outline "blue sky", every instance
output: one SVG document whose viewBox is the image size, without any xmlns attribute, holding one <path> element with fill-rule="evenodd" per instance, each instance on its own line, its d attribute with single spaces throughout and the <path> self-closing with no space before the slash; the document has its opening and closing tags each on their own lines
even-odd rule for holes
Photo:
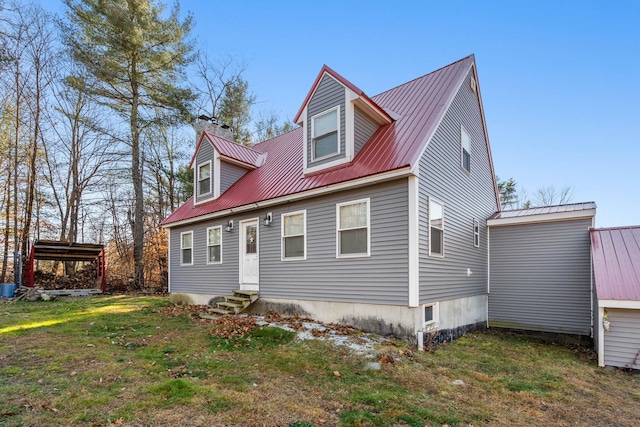
<svg viewBox="0 0 640 427">
<path fill-rule="evenodd" d="M 574 186 L 574 201 L 595 201 L 598 206 L 596 226 L 640 225 L 640 2 L 634 1 L 387 1 L 327 1 L 323 2 L 180 0 L 182 12 L 191 11 L 196 19 L 195 38 L 212 57 L 230 55 L 248 65 L 245 76 L 258 100 L 258 110 L 273 110 L 283 118 L 293 119 L 323 63 L 330 66 L 371 96 L 441 67 L 470 54 L 475 54 L 496 173 L 502 178 L 512 177 L 531 195 L 539 186 Z M 60 11 L 60 0 L 41 0 L 49 9 Z"/>
</svg>

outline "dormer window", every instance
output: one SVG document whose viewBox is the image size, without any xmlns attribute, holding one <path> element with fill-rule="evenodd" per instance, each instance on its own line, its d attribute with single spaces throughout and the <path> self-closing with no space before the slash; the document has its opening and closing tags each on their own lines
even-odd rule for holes
<svg viewBox="0 0 640 427">
<path fill-rule="evenodd" d="M 211 193 L 211 161 L 205 163 L 198 166 L 197 174 L 198 186 L 198 195 L 203 195 Z"/>
<path fill-rule="evenodd" d="M 313 161 L 333 156 L 340 153 L 339 136 L 339 126 L 338 122 L 339 114 L 339 106 L 330 110 L 323 112 L 312 117 L 312 159 Z"/>
</svg>

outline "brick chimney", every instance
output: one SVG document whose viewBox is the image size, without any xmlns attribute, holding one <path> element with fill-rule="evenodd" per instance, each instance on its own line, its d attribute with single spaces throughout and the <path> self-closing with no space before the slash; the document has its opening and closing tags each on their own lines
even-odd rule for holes
<svg viewBox="0 0 640 427">
<path fill-rule="evenodd" d="M 202 132 L 206 131 L 210 133 L 221 137 L 230 141 L 233 141 L 233 131 L 231 127 L 227 125 L 219 125 L 217 118 L 202 115 L 198 117 L 198 121 L 196 125 L 196 143 L 199 141 L 202 134 Z"/>
</svg>

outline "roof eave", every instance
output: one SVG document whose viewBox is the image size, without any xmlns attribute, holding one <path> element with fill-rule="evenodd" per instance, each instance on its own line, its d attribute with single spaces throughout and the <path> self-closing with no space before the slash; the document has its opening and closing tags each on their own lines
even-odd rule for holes
<svg viewBox="0 0 640 427">
<path fill-rule="evenodd" d="M 207 214 L 172 222 L 167 222 L 171 216 L 161 223 L 162 228 L 170 229 L 170 228 L 197 222 L 204 221 L 229 215 L 284 203 L 294 201 L 302 200 L 342 190 L 358 188 L 369 185 L 376 184 L 412 175 L 410 166 L 401 168 L 381 173 L 312 189 L 292 194 L 285 195 L 271 199 L 252 202 L 242 205 Z"/>
</svg>

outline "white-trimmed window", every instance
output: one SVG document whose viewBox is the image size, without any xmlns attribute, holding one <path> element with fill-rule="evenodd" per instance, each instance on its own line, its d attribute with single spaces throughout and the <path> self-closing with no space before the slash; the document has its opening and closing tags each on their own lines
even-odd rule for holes
<svg viewBox="0 0 640 427">
<path fill-rule="evenodd" d="M 282 236 L 281 251 L 282 260 L 306 260 L 306 210 L 294 212 L 281 215 L 281 234 Z"/>
<path fill-rule="evenodd" d="M 217 226 L 215 227 L 211 227 L 207 229 L 207 264 L 218 264 L 222 263 L 222 226 Z"/>
<path fill-rule="evenodd" d="M 428 213 L 429 219 L 429 255 L 443 257 L 444 255 L 444 205 L 432 199 L 429 199 L 429 209 Z"/>
<path fill-rule="evenodd" d="M 197 175 L 198 195 L 205 195 L 211 193 L 211 161 L 198 165 L 197 171 Z"/>
<path fill-rule="evenodd" d="M 473 237 L 474 247 L 479 247 L 480 245 L 480 225 L 479 220 L 475 219 L 473 221 Z"/>
<path fill-rule="evenodd" d="M 437 303 L 425 304 L 423 307 L 423 321 L 424 327 L 428 329 L 432 327 L 436 327 L 439 322 L 439 303 L 435 302 Z"/>
<path fill-rule="evenodd" d="M 351 202 L 337 204 L 337 257 L 348 257 L 369 256 L 370 250 L 370 201 L 368 198 Z"/>
<path fill-rule="evenodd" d="M 312 145 L 312 159 L 313 161 L 331 157 L 340 153 L 339 119 L 340 115 L 340 108 L 338 106 L 329 110 L 316 115 L 311 118 L 312 126 L 311 125 Z"/>
<path fill-rule="evenodd" d="M 181 265 L 193 265 L 193 231 L 187 232 L 181 232 Z"/>
<path fill-rule="evenodd" d="M 461 125 L 461 165 L 463 169 L 467 172 L 471 173 L 471 138 L 468 132 Z"/>
</svg>

